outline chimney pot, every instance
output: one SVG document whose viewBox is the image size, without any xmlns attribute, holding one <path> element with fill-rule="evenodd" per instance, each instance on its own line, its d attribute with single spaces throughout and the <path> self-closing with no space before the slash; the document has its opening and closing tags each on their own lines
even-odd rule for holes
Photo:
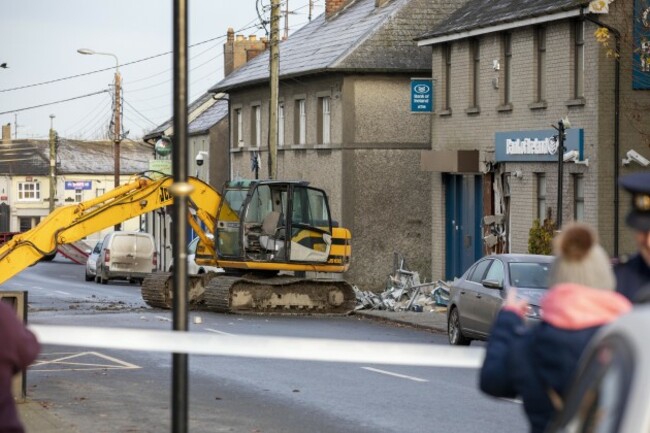
<svg viewBox="0 0 650 433">
<path fill-rule="evenodd" d="M 256 35 L 251 35 L 250 34 L 249 39 L 251 42 L 256 41 Z"/>
</svg>

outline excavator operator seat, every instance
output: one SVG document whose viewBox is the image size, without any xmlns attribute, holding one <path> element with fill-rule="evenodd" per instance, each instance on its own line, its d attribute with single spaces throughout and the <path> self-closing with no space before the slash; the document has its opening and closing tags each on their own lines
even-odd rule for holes
<svg viewBox="0 0 650 433">
<path fill-rule="evenodd" d="M 284 247 L 284 241 L 276 238 L 279 221 L 280 223 L 280 213 L 276 211 L 272 211 L 265 216 L 262 225 L 262 232 L 259 238 L 260 246 L 265 250 L 277 252 L 280 248 Z"/>
</svg>

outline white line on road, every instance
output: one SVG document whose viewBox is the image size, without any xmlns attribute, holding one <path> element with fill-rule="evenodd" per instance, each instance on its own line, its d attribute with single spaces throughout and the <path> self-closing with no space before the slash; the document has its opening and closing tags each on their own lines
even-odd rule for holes
<svg viewBox="0 0 650 433">
<path fill-rule="evenodd" d="M 205 330 L 211 332 L 216 333 L 222 335 L 227 335 L 231 336 L 236 334 L 233 334 L 225 332 L 210 328 L 205 328 Z"/>
<path fill-rule="evenodd" d="M 70 295 L 70 293 L 64 291 L 56 290 L 53 292 L 65 295 Z"/>
<path fill-rule="evenodd" d="M 523 404 L 523 401 L 519 399 L 502 398 L 498 398 L 501 400 L 513 403 L 519 404 Z"/>
<path fill-rule="evenodd" d="M 412 376 L 404 375 L 387 371 L 374 368 L 370 367 L 360 367 L 363 369 L 374 372 L 391 376 L 409 380 L 417 382 L 428 382 L 428 380 Z"/>
<path fill-rule="evenodd" d="M 172 319 L 167 317 L 161 316 L 155 316 L 155 318 L 156 318 L 163 321 L 171 322 L 172 320 Z"/>
</svg>

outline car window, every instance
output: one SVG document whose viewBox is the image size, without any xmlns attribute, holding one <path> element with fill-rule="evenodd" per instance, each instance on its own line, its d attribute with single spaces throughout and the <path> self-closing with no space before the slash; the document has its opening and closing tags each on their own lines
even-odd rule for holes
<svg viewBox="0 0 650 433">
<path fill-rule="evenodd" d="M 102 242 L 100 241 L 101 242 L 97 242 L 93 250 L 94 255 L 95 254 L 99 254 L 101 250 Z"/>
<path fill-rule="evenodd" d="M 550 263 L 520 262 L 512 262 L 508 265 L 510 277 L 510 284 L 515 287 L 532 288 L 548 288 L 548 283 L 550 271 Z"/>
<path fill-rule="evenodd" d="M 469 276 L 468 280 L 473 282 L 480 283 L 484 278 L 485 273 L 492 260 L 483 260 L 478 263 L 475 267 L 473 272 Z"/>
<path fill-rule="evenodd" d="M 503 284 L 504 280 L 504 267 L 503 263 L 499 260 L 493 260 L 491 265 L 484 279 L 487 280 L 496 281 Z"/>
<path fill-rule="evenodd" d="M 565 407 L 553 423 L 550 432 L 563 433 L 585 432 L 594 433 L 613 433 L 618 431 L 634 374 L 632 351 L 623 338 L 612 336 L 608 340 L 604 340 L 588 357 L 577 380 L 569 391 Z"/>
</svg>

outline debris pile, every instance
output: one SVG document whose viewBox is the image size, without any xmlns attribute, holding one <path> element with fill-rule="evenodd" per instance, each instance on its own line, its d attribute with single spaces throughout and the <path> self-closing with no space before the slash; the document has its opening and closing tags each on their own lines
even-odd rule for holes
<svg viewBox="0 0 650 433">
<path fill-rule="evenodd" d="M 396 311 L 408 311 L 423 312 L 438 311 L 447 307 L 449 296 L 449 287 L 447 283 L 441 280 L 434 282 L 421 282 L 418 272 L 407 269 L 405 260 L 395 252 L 395 262 L 393 274 L 389 275 L 386 290 L 380 294 L 368 291 L 362 291 L 355 287 L 357 302 L 356 310 L 369 309 Z"/>
</svg>

